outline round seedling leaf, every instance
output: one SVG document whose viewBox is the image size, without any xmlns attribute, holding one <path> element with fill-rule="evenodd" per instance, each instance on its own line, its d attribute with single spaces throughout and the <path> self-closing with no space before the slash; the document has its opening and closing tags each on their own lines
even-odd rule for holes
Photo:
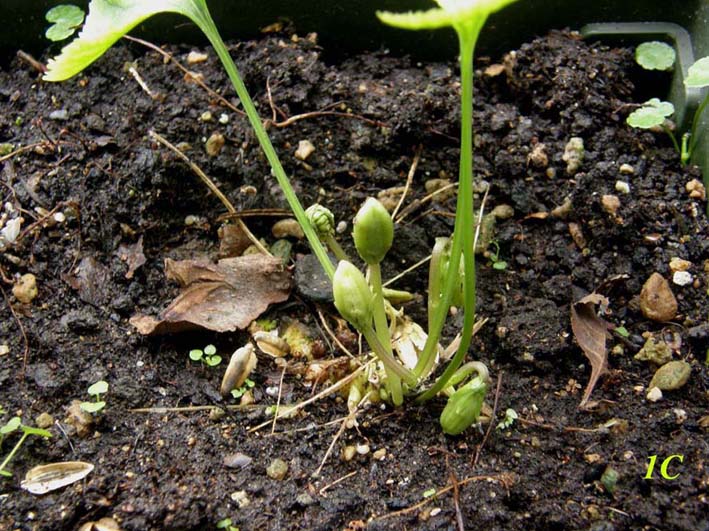
<svg viewBox="0 0 709 531">
<path fill-rule="evenodd" d="M 91 395 L 98 395 L 106 393 L 108 390 L 108 383 L 102 380 L 91 385 L 88 389 L 88 393 Z"/>
<path fill-rule="evenodd" d="M 75 32 L 75 28 L 58 23 L 51 26 L 46 30 L 45 35 L 47 39 L 56 42 L 64 40 L 71 36 Z"/>
<path fill-rule="evenodd" d="M 643 106 L 633 112 L 627 117 L 626 122 L 631 126 L 636 128 L 647 129 L 662 125 L 665 119 L 674 113 L 674 106 L 669 102 L 661 101 L 657 98 L 653 98 L 643 104 Z"/>
<path fill-rule="evenodd" d="M 222 357 L 218 355 L 213 355 L 215 356 L 210 356 L 206 358 L 206 362 L 211 368 L 220 364 L 222 360 Z"/>
<path fill-rule="evenodd" d="M 211 345 L 207 345 L 204 349 L 204 354 L 208 356 L 214 356 L 212 355 L 216 354 L 216 348 L 214 345 L 210 344 Z"/>
<path fill-rule="evenodd" d="M 700 88 L 709 86 L 709 55 L 696 61 L 693 65 L 689 67 L 687 76 L 685 79 L 685 85 L 688 87 Z"/>
<path fill-rule="evenodd" d="M 646 70 L 658 70 L 665 71 L 672 68 L 676 59 L 676 53 L 673 47 L 663 42 L 657 41 L 641 43 L 636 49 L 635 55 L 636 62 Z"/>
<path fill-rule="evenodd" d="M 106 403 L 105 401 L 100 401 L 96 402 L 82 402 L 80 405 L 80 409 L 88 413 L 96 413 L 100 411 L 105 407 Z"/>
<path fill-rule="evenodd" d="M 194 349 L 189 352 L 189 356 L 192 361 L 199 361 L 202 359 L 203 355 L 203 351 L 198 349 Z"/>
<path fill-rule="evenodd" d="M 69 26 L 78 26 L 84 21 L 84 11 L 76 5 L 58 5 L 47 11 L 45 17 L 48 22 L 63 24 Z"/>
<path fill-rule="evenodd" d="M 20 417 L 12 417 L 4 426 L 0 427 L 0 435 L 6 435 L 11 433 L 19 428 L 21 424 L 21 420 Z"/>
</svg>

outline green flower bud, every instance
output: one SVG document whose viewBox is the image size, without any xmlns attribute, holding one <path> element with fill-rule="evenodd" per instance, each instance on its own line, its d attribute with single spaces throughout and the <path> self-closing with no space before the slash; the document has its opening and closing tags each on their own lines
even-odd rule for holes
<svg viewBox="0 0 709 531">
<path fill-rule="evenodd" d="M 369 265 L 378 264 L 384 257 L 392 245 L 394 228 L 391 217 L 383 205 L 377 200 L 373 198 L 368 198 L 357 214 L 354 219 L 353 237 L 356 248 L 362 259 Z"/>
<path fill-rule="evenodd" d="M 480 414 L 487 389 L 486 383 L 481 378 L 477 377 L 456 391 L 449 399 L 440 417 L 440 423 L 444 433 L 451 435 L 457 435 L 461 433 L 478 419 Z"/>
<path fill-rule="evenodd" d="M 361 271 L 349 262 L 343 260 L 339 262 L 333 278 L 333 291 L 335 307 L 343 317 L 359 330 L 371 326 L 373 311 L 373 294 Z"/>
<path fill-rule="evenodd" d="M 325 207 L 319 204 L 314 204 L 305 210 L 307 218 L 317 233 L 319 238 L 322 240 L 329 236 L 333 236 L 335 232 L 335 225 L 333 213 Z"/>
</svg>

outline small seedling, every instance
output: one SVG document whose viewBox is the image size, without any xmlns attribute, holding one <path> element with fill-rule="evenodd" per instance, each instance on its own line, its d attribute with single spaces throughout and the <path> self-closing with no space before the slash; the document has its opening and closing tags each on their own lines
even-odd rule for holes
<svg viewBox="0 0 709 531">
<path fill-rule="evenodd" d="M 20 417 L 13 417 L 4 425 L 0 429 L 0 446 L 6 436 L 18 430 L 22 431 L 22 435 L 11 451 L 0 464 L 0 476 L 9 477 L 13 475 L 5 469 L 27 438 L 32 435 L 40 436 L 46 438 L 51 437 L 51 433 L 46 430 L 23 425 Z M 4 413 L 4 409 L 0 412 Z"/>
<path fill-rule="evenodd" d="M 101 395 L 107 393 L 109 386 L 107 382 L 100 380 L 90 386 L 87 391 L 90 396 L 94 397 L 94 401 L 85 401 L 80 403 L 81 410 L 92 414 L 97 413 L 104 409 L 106 402 L 101 399 Z"/>
<path fill-rule="evenodd" d="M 665 125 L 666 119 L 673 115 L 675 110 L 672 103 L 653 98 L 645 103 L 627 117 L 626 121 L 631 127 L 646 129 L 661 127 L 670 137 L 675 148 L 680 155 L 681 164 L 685 165 L 689 162 L 695 149 L 701 133 L 698 129 L 699 122 L 704 110 L 709 102 L 709 91 L 695 111 L 690 129 L 683 134 L 679 143 L 674 133 Z M 674 50 L 666 44 L 657 42 L 642 43 L 636 50 L 636 61 L 644 68 L 648 69 L 667 70 L 673 66 L 675 59 Z M 709 86 L 709 56 L 700 59 L 688 68 L 684 83 L 687 88 L 701 89 Z"/>
<path fill-rule="evenodd" d="M 247 378 L 242 386 L 236 389 L 231 390 L 231 394 L 233 398 L 237 399 L 242 397 L 247 391 L 255 386 L 255 382 Z"/>
<path fill-rule="evenodd" d="M 216 346 L 209 344 L 203 350 L 199 349 L 194 349 L 189 352 L 189 356 L 191 360 L 196 362 L 201 361 L 205 365 L 211 367 L 217 366 L 222 362 L 222 357 L 216 354 Z"/>
<path fill-rule="evenodd" d="M 223 529 L 227 531 L 239 531 L 239 527 L 232 525 L 232 522 L 231 518 L 224 518 L 216 523 L 216 528 L 219 529 Z"/>
<path fill-rule="evenodd" d="M 53 24 L 45 32 L 46 38 L 55 42 L 64 40 L 71 36 L 84 21 L 84 11 L 76 5 L 59 5 L 50 9 L 45 16 L 46 20 Z"/>
<path fill-rule="evenodd" d="M 506 409 L 504 418 L 497 424 L 496 429 L 501 430 L 507 429 L 511 427 L 518 418 L 518 415 L 513 408 Z"/>
<path fill-rule="evenodd" d="M 437 491 L 436 490 L 435 488 L 431 488 L 423 492 L 422 497 L 425 499 L 431 498 L 431 497 L 435 496 Z"/>
<path fill-rule="evenodd" d="M 663 71 L 670 70 L 673 66 L 676 59 L 676 53 L 673 47 L 663 42 L 657 41 L 651 41 L 640 44 L 635 51 L 635 60 L 640 66 L 647 70 L 659 70 Z"/>
<path fill-rule="evenodd" d="M 491 244 L 495 249 L 495 251 L 489 253 L 489 257 L 492 263 L 493 269 L 502 271 L 506 269 L 508 265 L 506 261 L 500 259 L 499 255 L 500 251 L 499 244 L 495 241 L 491 242 Z"/>
</svg>

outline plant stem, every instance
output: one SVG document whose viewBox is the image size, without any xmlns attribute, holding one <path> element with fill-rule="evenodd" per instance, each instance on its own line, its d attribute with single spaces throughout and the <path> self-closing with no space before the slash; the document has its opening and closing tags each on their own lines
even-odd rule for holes
<svg viewBox="0 0 709 531">
<path fill-rule="evenodd" d="M 194 21 L 206 35 L 215 50 L 223 65 L 241 102 L 245 112 L 266 157 L 293 213 L 304 232 L 313 251 L 329 278 L 333 278 L 335 269 L 317 235 L 308 220 L 304 210 L 293 189 L 258 114 L 253 102 L 223 41 L 205 5 L 203 9 L 199 9 L 199 16 L 195 16 Z"/>
<path fill-rule="evenodd" d="M 407 369 L 390 354 L 386 350 L 379 340 L 373 328 L 369 326 L 361 329 L 360 331 L 364 336 L 369 345 L 387 369 L 391 370 L 395 374 L 408 385 L 413 389 L 417 384 L 417 379 L 413 372 Z"/>
<path fill-rule="evenodd" d="M 472 32 L 457 31 L 460 45 L 461 89 L 461 142 L 459 188 L 453 243 L 443 299 L 439 312 L 443 309 L 447 313 L 453 288 L 459 279 L 457 272 L 461 255 L 464 263 L 464 319 L 460 344 L 455 355 L 433 386 L 417 398 L 417 402 L 423 402 L 435 396 L 445 385 L 463 361 L 471 342 L 475 319 L 476 287 L 474 244 L 473 201 L 473 133 L 472 129 L 473 115 L 473 57 L 477 36 L 485 20 L 481 20 L 478 28 Z"/>
<path fill-rule="evenodd" d="M 25 440 L 30 434 L 24 432 L 21 438 L 8 455 L 3 461 L 0 465 L 0 472 L 4 471 L 4 470 L 7 465 L 12 459 L 22 445 Z"/>
<path fill-rule="evenodd" d="M 332 235 L 328 234 L 325 238 L 325 242 L 338 261 L 344 260 L 347 261 L 351 261 L 343 249 L 337 241 Z"/>
<path fill-rule="evenodd" d="M 370 279 L 370 285 L 374 294 L 373 305 L 373 316 L 375 332 L 380 343 L 396 363 L 391 346 L 391 338 L 388 326 L 384 304 L 380 265 L 377 263 L 369 265 Z M 403 402 L 403 395 L 400 378 L 385 366 L 387 377 L 387 384 L 392 396 L 392 401 L 395 406 L 400 406 Z"/>
<path fill-rule="evenodd" d="M 681 149 L 679 144 L 674 134 L 667 126 L 663 125 L 662 124 L 662 128 L 667 134 L 670 138 L 676 151 L 681 154 L 681 158 L 684 159 L 684 153 L 683 149 Z M 681 163 L 684 164 L 684 162 Z M 683 144 L 684 146 L 684 141 Z"/>
<path fill-rule="evenodd" d="M 692 154 L 696 146 L 697 138 L 698 137 L 697 128 L 700 118 L 704 110 L 709 102 L 709 93 L 707 93 L 702 102 L 698 108 L 695 112 L 693 119 L 692 124 L 690 131 L 689 148 L 687 154 L 687 162 Z"/>
</svg>

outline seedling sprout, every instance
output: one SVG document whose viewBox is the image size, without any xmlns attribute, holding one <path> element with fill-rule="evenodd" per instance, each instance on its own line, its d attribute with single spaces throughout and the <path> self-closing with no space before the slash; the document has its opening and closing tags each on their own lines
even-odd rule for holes
<svg viewBox="0 0 709 531">
<path fill-rule="evenodd" d="M 107 382 L 100 380 L 90 386 L 87 391 L 90 396 L 94 397 L 94 401 L 85 401 L 80 403 L 81 410 L 92 414 L 97 413 L 104 409 L 106 402 L 101 399 L 101 395 L 107 393 L 109 386 Z"/>
<path fill-rule="evenodd" d="M 34 435 L 46 438 L 51 437 L 51 433 L 43 429 L 30 427 L 21 423 L 21 418 L 16 416 L 12 418 L 4 425 L 0 429 L 0 446 L 6 436 L 18 430 L 22 431 L 22 435 L 11 451 L 0 464 L 0 476 L 8 477 L 12 477 L 12 474 L 6 470 L 7 466 L 19 450 L 26 439 L 30 436 Z"/>
<path fill-rule="evenodd" d="M 663 71 L 670 70 L 673 66 L 676 59 L 676 53 L 673 47 L 663 42 L 657 41 L 651 41 L 640 44 L 635 51 L 635 56 L 636 62 L 646 70 L 659 70 Z"/>
<path fill-rule="evenodd" d="M 45 32 L 46 38 L 52 41 L 61 41 L 66 39 L 71 36 L 84 21 L 84 13 L 82 9 L 74 5 L 59 5 L 50 9 L 45 16 L 46 20 L 53 24 Z"/>
<path fill-rule="evenodd" d="M 222 357 L 216 354 L 216 347 L 211 344 L 201 349 L 194 349 L 189 352 L 189 358 L 193 361 L 200 362 L 209 367 L 214 367 L 219 365 L 222 361 Z"/>
</svg>

